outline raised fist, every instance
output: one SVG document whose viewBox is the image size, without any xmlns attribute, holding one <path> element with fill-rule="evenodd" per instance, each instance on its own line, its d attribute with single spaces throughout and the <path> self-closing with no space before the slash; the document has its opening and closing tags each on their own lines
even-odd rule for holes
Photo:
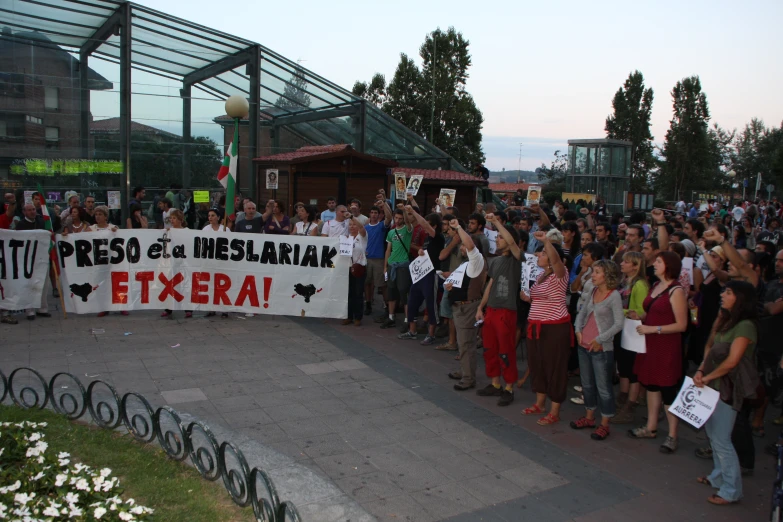
<svg viewBox="0 0 783 522">
<path fill-rule="evenodd" d="M 580 209 L 580 213 L 583 215 L 587 215 L 589 214 L 589 210 L 585 207 L 585 208 Z"/>
<path fill-rule="evenodd" d="M 703 234 L 702 238 L 706 240 L 719 241 L 722 237 L 722 236 L 717 230 L 713 229 L 707 229 Z"/>
<path fill-rule="evenodd" d="M 535 239 L 541 242 L 544 242 L 547 238 L 546 232 L 542 231 L 538 231 L 534 232 L 533 235 Z"/>
<path fill-rule="evenodd" d="M 664 214 L 663 210 L 659 209 L 654 209 L 650 212 L 652 217 L 655 222 L 662 222 L 664 219 Z"/>
<path fill-rule="evenodd" d="M 450 219 L 449 225 L 452 229 L 457 230 L 460 228 L 459 221 L 456 219 L 452 219 L 451 221 Z"/>
</svg>

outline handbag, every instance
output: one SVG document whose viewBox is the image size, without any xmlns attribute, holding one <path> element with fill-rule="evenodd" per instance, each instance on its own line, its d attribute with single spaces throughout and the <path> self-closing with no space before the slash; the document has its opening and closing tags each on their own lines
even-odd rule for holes
<svg viewBox="0 0 783 522">
<path fill-rule="evenodd" d="M 395 227 L 394 231 L 398 239 L 406 252 L 407 253 L 409 262 L 415 260 L 416 256 L 411 254 L 410 250 L 406 247 L 405 246 L 403 241 L 396 228 Z"/>
<path fill-rule="evenodd" d="M 366 273 L 366 266 L 358 263 L 355 263 L 351 266 L 350 271 L 351 275 L 357 278 L 365 277 Z"/>
</svg>

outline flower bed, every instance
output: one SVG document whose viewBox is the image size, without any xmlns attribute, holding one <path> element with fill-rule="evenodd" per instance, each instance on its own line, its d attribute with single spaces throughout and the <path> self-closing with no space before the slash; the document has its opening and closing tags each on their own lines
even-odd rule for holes
<svg viewBox="0 0 783 522">
<path fill-rule="evenodd" d="M 55 457 L 51 452 L 47 453 L 48 444 L 45 440 L 46 422 L 36 423 L 24 421 L 19 423 L 0 422 L 0 485 L 0 519 L 27 521 L 73 520 L 82 521 L 121 521 L 150 520 L 153 510 L 136 504 L 134 499 L 121 499 L 122 490 L 116 477 L 111 477 L 111 469 L 107 468 L 98 471 L 79 463 L 71 464 L 69 453 L 60 453 Z"/>
</svg>

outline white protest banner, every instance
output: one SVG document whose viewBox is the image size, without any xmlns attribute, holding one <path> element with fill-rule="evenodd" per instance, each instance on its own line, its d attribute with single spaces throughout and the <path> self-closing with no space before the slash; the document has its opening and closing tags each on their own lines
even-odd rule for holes
<svg viewBox="0 0 783 522">
<path fill-rule="evenodd" d="M 687 257 L 682 258 L 682 269 L 688 273 L 689 281 L 690 285 L 694 284 L 693 270 L 694 266 L 694 262 L 693 258 Z"/>
<path fill-rule="evenodd" d="M 468 264 L 468 262 L 463 262 L 458 268 L 454 270 L 448 278 L 444 281 L 444 285 L 447 284 L 452 284 L 453 287 L 457 288 L 461 288 L 462 284 Z"/>
<path fill-rule="evenodd" d="M 409 266 L 412 282 L 414 284 L 420 280 L 430 272 L 434 270 L 434 267 L 430 259 L 429 255 L 418 255 L 415 260 L 411 262 Z"/>
<path fill-rule="evenodd" d="M 621 338 L 621 347 L 627 350 L 638 353 L 646 353 L 646 343 L 645 336 L 638 333 L 636 328 L 642 324 L 641 320 L 636 320 L 625 318 Z"/>
<path fill-rule="evenodd" d="M 407 189 L 407 193 L 416 196 L 419 190 L 422 181 L 424 176 L 422 175 L 411 175 L 411 176 L 408 182 Z"/>
<path fill-rule="evenodd" d="M 707 421 L 714 411 L 720 398 L 720 392 L 706 386 L 702 387 L 697 387 L 691 378 L 686 376 L 683 385 L 674 402 L 668 409 L 671 413 L 687 422 L 697 428 L 701 428 Z"/>
<path fill-rule="evenodd" d="M 346 236 L 340 236 L 339 255 L 342 256 L 352 256 L 353 247 L 354 243 L 354 239 L 350 237 Z"/>
<path fill-rule="evenodd" d="M 395 184 L 395 200 L 407 200 L 406 191 L 406 175 L 402 172 L 394 172 Z"/>
<path fill-rule="evenodd" d="M 29 308 L 40 308 L 42 293 L 49 269 L 49 247 L 51 240 L 51 234 L 47 231 L 38 230 L 32 231 L 20 231 L 0 230 L 0 310 L 21 310 Z"/>
<path fill-rule="evenodd" d="M 449 207 L 454 206 L 456 195 L 456 189 L 440 189 L 439 196 L 441 203 L 444 207 Z"/>
<path fill-rule="evenodd" d="M 525 253 L 525 263 L 522 264 L 521 277 L 521 289 L 529 294 L 530 288 L 535 282 L 544 269 L 538 266 L 538 258 L 533 254 Z"/>
<path fill-rule="evenodd" d="M 495 254 L 497 249 L 496 240 L 499 232 L 485 228 L 483 233 L 488 240 L 489 244 L 489 248 L 490 254 Z"/>
<path fill-rule="evenodd" d="M 115 232 L 95 232 L 57 236 L 62 274 L 63 295 L 67 311 L 81 314 L 108 311 L 164 309 L 179 310 L 236 312 L 333 318 L 345 318 L 347 314 L 347 295 L 350 258 L 338 255 L 339 242 L 337 238 L 241 234 L 172 229 L 166 230 L 119 230 Z"/>
<path fill-rule="evenodd" d="M 278 169 L 266 169 L 266 189 L 274 190 L 278 190 L 279 174 Z"/>
</svg>

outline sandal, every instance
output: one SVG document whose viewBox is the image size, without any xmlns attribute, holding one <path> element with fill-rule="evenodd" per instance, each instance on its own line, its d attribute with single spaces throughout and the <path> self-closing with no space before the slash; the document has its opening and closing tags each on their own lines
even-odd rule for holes
<svg viewBox="0 0 783 522">
<path fill-rule="evenodd" d="M 591 439 L 599 441 L 604 441 L 610 434 L 609 426 L 599 425 L 596 429 L 591 435 Z"/>
<path fill-rule="evenodd" d="M 522 411 L 522 415 L 527 415 L 540 414 L 544 412 L 544 410 L 536 405 L 527 408 Z"/>
<path fill-rule="evenodd" d="M 696 479 L 697 483 L 704 485 L 706 485 L 712 487 L 712 486 L 710 482 L 706 476 L 702 476 L 704 477 L 699 477 Z"/>
<path fill-rule="evenodd" d="M 595 419 L 589 419 L 586 417 L 582 417 L 574 421 L 570 421 L 570 427 L 577 430 L 587 428 L 595 428 Z"/>
<path fill-rule="evenodd" d="M 447 343 L 442 343 L 444 344 L 438 345 L 435 349 L 435 350 L 444 351 L 458 351 L 458 346 Z"/>
<path fill-rule="evenodd" d="M 740 501 L 730 501 L 723 498 L 716 494 L 714 494 L 709 497 L 708 497 L 707 501 L 715 505 L 729 505 L 738 503 Z"/>
<path fill-rule="evenodd" d="M 546 426 L 554 424 L 560 421 L 560 418 L 554 416 L 550 413 L 545 416 L 537 421 L 537 424 L 541 426 Z"/>
<path fill-rule="evenodd" d="M 640 439 L 649 438 L 657 438 L 657 431 L 652 431 L 647 428 L 647 426 L 642 426 L 637 428 L 627 431 L 628 436 L 632 438 Z"/>
</svg>

